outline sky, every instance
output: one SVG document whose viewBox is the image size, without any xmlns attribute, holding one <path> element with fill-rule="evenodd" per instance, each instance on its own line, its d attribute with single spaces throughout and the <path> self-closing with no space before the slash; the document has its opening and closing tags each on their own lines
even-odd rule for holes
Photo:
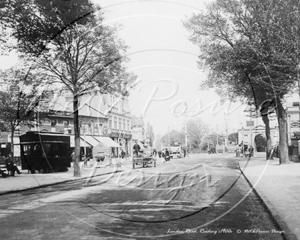
<svg viewBox="0 0 300 240">
<path fill-rule="evenodd" d="M 212 89 L 208 91 L 199 88 L 200 84 L 206 79 L 207 74 L 197 66 L 198 47 L 188 40 L 189 32 L 183 27 L 183 21 L 189 18 L 193 13 L 197 13 L 204 9 L 206 1 L 195 0 L 177 1 L 150 1 L 144 0 L 136 1 L 114 0 L 94 0 L 95 3 L 99 4 L 105 12 L 105 23 L 111 25 L 117 24 L 123 26 L 118 32 L 118 36 L 123 39 L 129 47 L 128 54 L 130 60 L 127 65 L 130 71 L 134 72 L 140 81 L 136 88 L 131 92 L 129 100 L 134 115 L 144 117 L 144 121 L 152 125 L 156 134 L 165 134 L 170 129 L 182 130 L 185 120 L 199 118 L 209 125 L 211 131 L 223 131 L 227 123 L 228 133 L 235 131 L 251 119 L 245 117 L 243 112 L 244 106 L 239 103 L 221 105 L 219 96 Z M 182 114 L 186 108 L 187 114 Z"/>
<path fill-rule="evenodd" d="M 198 68 L 197 64 L 199 48 L 188 40 L 189 34 L 183 25 L 183 21 L 189 18 L 193 13 L 197 13 L 204 9 L 206 1 L 196 0 L 174 1 L 146 0 L 133 1 L 119 0 L 93 0 L 94 3 L 99 4 L 105 13 L 105 25 L 120 25 L 120 30 L 116 33 L 129 47 L 127 55 L 130 60 L 127 64 L 128 70 L 137 75 L 139 82 L 134 90 L 130 93 L 129 102 L 132 114 L 136 116 L 143 116 L 145 123 L 149 122 L 153 127 L 155 134 L 166 134 L 170 130 L 181 130 L 186 120 L 199 118 L 209 125 L 211 131 L 223 132 L 227 124 L 228 133 L 234 132 L 242 126 L 246 126 L 246 120 L 250 120 L 243 112 L 244 106 L 239 103 L 221 105 L 219 96 L 212 90 L 202 90 L 199 86 L 206 78 L 206 72 Z M 5 57 L 0 57 L 0 68 L 7 68 L 17 60 L 15 54 Z M 259 119 L 256 124 L 261 124 Z"/>
</svg>

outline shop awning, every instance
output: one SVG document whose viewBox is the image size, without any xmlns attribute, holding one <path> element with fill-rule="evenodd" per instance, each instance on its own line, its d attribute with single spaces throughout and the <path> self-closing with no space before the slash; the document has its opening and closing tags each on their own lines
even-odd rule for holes
<svg viewBox="0 0 300 240">
<path fill-rule="evenodd" d="M 92 146 L 95 146 L 100 142 L 93 137 L 91 136 L 81 136 L 81 140 L 82 139 L 86 142 Z"/>
<path fill-rule="evenodd" d="M 121 146 L 110 138 L 108 137 L 101 137 L 93 136 L 97 141 L 102 143 L 103 144 L 108 147 L 112 147 L 121 148 Z"/>
<path fill-rule="evenodd" d="M 92 145 L 85 141 L 84 140 L 81 136 L 80 143 L 80 147 L 91 147 Z M 70 136 L 70 147 L 75 147 L 74 136 Z"/>
</svg>

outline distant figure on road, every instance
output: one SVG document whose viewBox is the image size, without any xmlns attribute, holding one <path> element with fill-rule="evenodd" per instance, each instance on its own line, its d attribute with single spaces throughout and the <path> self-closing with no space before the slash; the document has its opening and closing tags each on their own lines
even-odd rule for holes
<svg viewBox="0 0 300 240">
<path fill-rule="evenodd" d="M 164 155 L 165 161 L 169 161 L 170 159 L 170 154 L 168 149 L 165 149 L 165 157 Z"/>
<path fill-rule="evenodd" d="M 159 149 L 158 154 L 159 158 L 163 157 L 162 156 L 162 151 L 160 150 Z"/>
<path fill-rule="evenodd" d="M 157 152 L 155 148 L 153 151 L 153 156 L 156 157 L 157 156 Z"/>
<path fill-rule="evenodd" d="M 134 153 L 134 155 L 135 153 L 137 157 L 138 156 L 138 152 L 139 154 L 141 148 L 140 147 L 138 143 L 137 142 L 136 140 L 135 143 L 133 147 Z"/>
</svg>

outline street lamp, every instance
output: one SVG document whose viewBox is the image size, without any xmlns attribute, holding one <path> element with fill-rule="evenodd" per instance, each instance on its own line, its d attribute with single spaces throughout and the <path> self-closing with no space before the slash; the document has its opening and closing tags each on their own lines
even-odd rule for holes
<svg viewBox="0 0 300 240">
<path fill-rule="evenodd" d="M 245 157 L 244 144 L 244 129 L 242 126 L 242 145 L 243 157 Z"/>
</svg>

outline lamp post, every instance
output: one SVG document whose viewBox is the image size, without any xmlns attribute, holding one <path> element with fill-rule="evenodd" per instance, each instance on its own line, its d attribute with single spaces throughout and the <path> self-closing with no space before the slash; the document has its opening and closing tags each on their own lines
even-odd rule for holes
<svg viewBox="0 0 300 240">
<path fill-rule="evenodd" d="M 288 145 L 291 146 L 292 145 L 291 140 L 291 116 L 289 113 L 288 118 L 288 123 L 287 121 L 288 127 Z"/>
<path fill-rule="evenodd" d="M 244 144 L 244 129 L 242 126 L 242 147 L 243 155 L 243 159 L 245 157 Z"/>
</svg>

